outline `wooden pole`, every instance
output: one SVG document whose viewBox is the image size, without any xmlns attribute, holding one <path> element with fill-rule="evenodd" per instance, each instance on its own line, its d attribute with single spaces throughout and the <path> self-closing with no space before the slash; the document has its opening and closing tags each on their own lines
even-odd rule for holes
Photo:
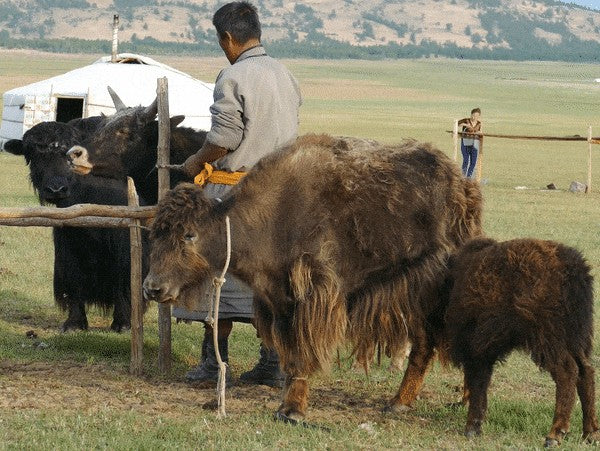
<svg viewBox="0 0 600 451">
<path fill-rule="evenodd" d="M 453 157 L 455 162 L 457 161 L 458 157 L 458 139 L 459 141 L 458 134 L 458 120 L 454 119 L 453 134 L 454 153 Z"/>
<path fill-rule="evenodd" d="M 477 182 L 480 182 L 482 177 L 483 155 L 483 136 L 479 136 L 479 147 L 477 160 L 476 177 Z"/>
<path fill-rule="evenodd" d="M 113 35 L 112 40 L 111 61 L 112 63 L 116 63 L 117 52 L 118 46 L 118 37 L 119 19 L 119 15 L 115 14 L 113 17 Z"/>
<path fill-rule="evenodd" d="M 98 217 L 124 219 L 122 218 L 149 219 L 154 217 L 156 210 L 155 206 L 139 207 L 118 206 L 95 204 L 77 204 L 70 207 L 61 208 L 49 207 L 12 207 L 0 208 L 0 219 L 21 218 L 46 218 L 66 220 L 68 219 L 86 217 Z"/>
<path fill-rule="evenodd" d="M 84 216 L 82 217 L 67 219 L 58 219 L 39 217 L 17 218 L 0 218 L 0 225 L 10 226 L 31 227 L 37 227 L 41 226 L 46 227 L 61 227 L 65 226 L 74 227 L 91 227 L 114 228 L 123 228 L 130 227 L 131 223 L 131 219 L 125 218 L 109 218 Z"/>
<path fill-rule="evenodd" d="M 141 226 L 140 220 L 132 220 L 130 228 L 130 238 L 131 286 L 130 290 L 131 302 L 131 348 L 130 373 L 137 376 L 142 375 L 143 365 L 143 316 L 142 283 L 142 243 L 140 226 Z M 128 176 L 128 205 L 134 207 L 139 207 L 139 200 L 133 179 Z"/>
<path fill-rule="evenodd" d="M 157 155 L 158 177 L 158 199 L 161 200 L 170 188 L 170 178 L 169 169 L 164 166 L 169 165 L 170 145 L 170 124 L 168 94 L 168 79 L 164 77 L 157 80 L 158 115 L 159 129 Z M 158 310 L 159 346 L 158 363 L 159 370 L 163 375 L 171 371 L 171 309 L 170 305 L 159 303 Z"/>
<path fill-rule="evenodd" d="M 591 193 L 592 187 L 592 126 L 590 125 L 588 129 L 588 167 L 587 188 L 586 193 Z"/>
</svg>

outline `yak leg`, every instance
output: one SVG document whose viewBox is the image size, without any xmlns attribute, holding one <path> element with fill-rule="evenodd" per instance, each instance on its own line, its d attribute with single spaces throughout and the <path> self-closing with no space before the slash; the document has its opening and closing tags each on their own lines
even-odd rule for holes
<svg viewBox="0 0 600 451">
<path fill-rule="evenodd" d="M 577 383 L 577 391 L 581 402 L 583 417 L 583 434 L 584 438 L 591 442 L 596 442 L 600 441 L 600 432 L 595 407 L 595 391 L 594 370 L 587 360 L 579 363 L 579 377 Z"/>
<path fill-rule="evenodd" d="M 284 369 L 286 375 L 282 402 L 276 414 L 276 418 L 285 421 L 297 422 L 302 420 L 306 413 L 308 402 L 308 382 L 306 377 L 294 376 L 290 375 L 290 369 Z"/>
<path fill-rule="evenodd" d="M 122 297 L 123 296 L 119 296 L 115 299 L 115 303 L 113 313 L 113 321 L 111 325 L 111 330 L 119 333 L 124 330 L 130 329 L 131 325 L 130 319 L 131 317 L 131 307 L 130 300 Z"/>
<path fill-rule="evenodd" d="M 396 395 L 392 398 L 384 409 L 385 412 L 391 412 L 407 410 L 411 405 L 418 395 L 424 380 L 425 375 L 434 356 L 434 351 L 429 339 L 425 337 L 420 337 L 421 339 L 414 340 L 411 351 L 407 368 L 405 372 L 399 389 Z"/>
<path fill-rule="evenodd" d="M 546 438 L 545 443 L 545 447 L 555 446 L 559 445 L 562 439 L 569 430 L 569 425 L 571 413 L 575 402 L 576 394 L 576 383 L 579 377 L 577 365 L 573 358 L 569 354 L 562 360 L 557 362 L 548 368 L 556 384 L 555 409 L 553 423 L 550 431 Z"/>
<path fill-rule="evenodd" d="M 68 311 L 68 317 L 61 327 L 61 331 L 64 332 L 77 329 L 84 330 L 88 330 L 88 323 L 86 315 L 85 306 L 84 301 L 73 302 L 73 300 L 69 298 Z"/>
<path fill-rule="evenodd" d="M 481 426 L 485 418 L 487 407 L 487 393 L 493 371 L 493 362 L 489 363 L 469 363 L 464 365 L 465 379 L 465 394 L 467 394 L 469 405 L 465 430 L 465 436 L 470 437 L 481 435 Z"/>
</svg>

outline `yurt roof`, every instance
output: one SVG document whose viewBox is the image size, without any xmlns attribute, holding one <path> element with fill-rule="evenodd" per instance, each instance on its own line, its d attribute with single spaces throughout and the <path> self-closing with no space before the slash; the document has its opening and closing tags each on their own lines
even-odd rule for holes
<svg viewBox="0 0 600 451">
<path fill-rule="evenodd" d="M 8 109 L 17 107 L 22 110 L 24 105 L 32 96 L 61 97 L 85 97 L 87 114 L 83 117 L 97 115 L 101 113 L 112 114 L 114 106 L 107 89 L 107 85 L 114 89 L 126 106 L 148 105 L 156 98 L 157 78 L 168 77 L 169 103 L 169 111 L 171 116 L 184 114 L 186 118 L 183 125 L 206 130 L 210 127 L 210 113 L 209 108 L 213 101 L 214 84 L 198 80 L 187 74 L 145 56 L 127 53 L 120 53 L 115 63 L 111 62 L 111 57 L 103 57 L 91 64 L 51 78 L 7 91 L 3 94 L 4 109 L 2 117 L 2 128 L 0 138 L 16 138 L 12 136 L 4 136 L 4 122 L 15 118 L 5 117 Z"/>
</svg>

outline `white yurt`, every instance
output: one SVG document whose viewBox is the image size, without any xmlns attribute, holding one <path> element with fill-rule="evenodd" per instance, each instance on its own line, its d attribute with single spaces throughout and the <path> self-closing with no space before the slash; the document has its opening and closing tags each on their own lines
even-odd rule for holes
<svg viewBox="0 0 600 451">
<path fill-rule="evenodd" d="M 109 115 L 115 112 L 114 104 L 107 89 L 109 85 L 127 106 L 149 105 L 157 96 L 157 78 L 168 77 L 168 83 L 170 116 L 185 115 L 185 120 L 181 125 L 206 130 L 210 129 L 210 115 L 209 108 L 213 101 L 214 84 L 201 81 L 173 68 L 158 62 L 151 58 L 134 54 L 122 53 L 113 57 L 109 56 L 101 58 L 89 65 L 52 78 L 7 91 L 3 95 L 3 108 L 0 129 L 0 149 L 8 139 L 20 139 L 25 132 L 38 123 L 45 121 L 54 121 L 67 122 L 72 119 L 99 115 L 103 113 Z"/>
</svg>

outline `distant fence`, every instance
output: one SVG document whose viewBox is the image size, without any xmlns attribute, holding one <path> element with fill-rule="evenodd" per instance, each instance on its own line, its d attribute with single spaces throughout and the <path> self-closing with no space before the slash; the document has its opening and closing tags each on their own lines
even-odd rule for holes
<svg viewBox="0 0 600 451">
<path fill-rule="evenodd" d="M 476 180 L 479 181 L 481 180 L 484 156 L 483 147 L 484 138 L 497 138 L 521 140 L 563 141 L 568 142 L 587 142 L 588 144 L 587 184 L 586 193 L 591 192 L 592 184 L 592 144 L 600 144 L 600 137 L 592 137 L 592 127 L 588 126 L 588 137 L 583 137 L 578 135 L 557 137 L 559 136 L 542 136 L 520 135 L 495 134 L 487 133 L 475 134 L 458 131 L 458 120 L 454 120 L 453 131 L 447 131 L 447 133 L 452 133 L 453 137 L 454 151 L 454 160 L 457 161 L 458 157 L 459 137 L 475 137 L 479 138 L 480 146 L 478 153 L 476 172 Z"/>
<path fill-rule="evenodd" d="M 155 215 L 156 207 L 140 207 L 135 187 L 132 179 L 128 177 L 128 206 L 113 206 L 90 204 L 80 204 L 65 208 L 39 207 L 0 208 L 0 225 L 25 227 L 30 226 L 57 227 L 67 226 L 78 227 L 107 227 L 111 228 L 128 227 L 130 231 L 131 277 L 131 348 L 130 373 L 137 375 L 142 375 L 143 351 L 142 265 L 142 248 L 141 231 L 142 221 L 150 221 Z M 160 200 L 168 190 L 170 185 L 169 169 L 165 167 L 169 162 L 170 127 L 168 97 L 168 83 L 166 77 L 157 80 L 159 136 L 157 155 L 157 160 L 159 183 L 158 196 Z M 169 305 L 159 304 L 158 313 L 159 345 L 158 366 L 163 375 L 171 370 L 171 309 Z"/>
</svg>

